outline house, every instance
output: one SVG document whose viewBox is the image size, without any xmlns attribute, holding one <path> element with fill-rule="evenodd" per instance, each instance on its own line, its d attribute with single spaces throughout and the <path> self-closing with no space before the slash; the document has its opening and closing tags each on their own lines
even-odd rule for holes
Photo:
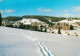
<svg viewBox="0 0 80 56">
<path fill-rule="evenodd" d="M 16 21 L 13 25 L 13 27 L 17 27 L 17 29 L 20 25 L 20 21 Z"/>
<path fill-rule="evenodd" d="M 2 24 L 4 26 L 13 26 L 11 25 L 15 22 L 9 21 L 5 20 L 7 21 L 3 21 Z"/>
<path fill-rule="evenodd" d="M 72 20 L 63 20 L 58 22 L 63 23 L 68 23 L 68 24 L 73 26 L 75 28 L 80 28 L 80 24 L 79 26 L 80 20 L 78 20 L 72 19 L 74 20 L 70 19 Z"/>
<path fill-rule="evenodd" d="M 54 23 L 54 25 L 52 27 L 52 29 L 59 29 L 59 27 L 60 26 L 61 29 L 64 30 L 70 30 L 70 25 L 67 23 L 60 23 L 60 25 L 59 24 L 59 22 L 58 22 Z"/>
</svg>

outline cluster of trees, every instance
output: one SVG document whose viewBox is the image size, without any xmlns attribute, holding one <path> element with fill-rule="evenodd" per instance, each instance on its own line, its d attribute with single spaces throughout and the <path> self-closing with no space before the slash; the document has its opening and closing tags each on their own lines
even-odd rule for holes
<svg viewBox="0 0 80 56">
<path fill-rule="evenodd" d="M 46 27 L 44 31 L 42 30 L 43 28 L 43 26 L 40 26 L 41 29 L 37 28 L 39 27 L 35 25 L 36 26 L 28 25 L 23 25 L 21 22 L 20 25 L 18 28 L 23 29 L 30 30 L 43 32 L 47 32 L 47 31 Z"/>
<path fill-rule="evenodd" d="M 20 17 L 10 16 L 2 19 L 5 21 L 5 20 L 10 21 L 17 21 L 22 19 L 22 17 Z"/>
<path fill-rule="evenodd" d="M 37 31 L 44 32 L 47 32 L 47 28 L 44 28 L 44 26 L 41 25 L 39 30 L 38 27 L 39 26 L 34 26 L 28 25 L 24 25 L 21 23 L 19 27 L 19 28 L 29 30 Z M 61 28 L 59 24 L 58 33 L 59 34 L 61 34 Z M 43 27 L 44 29 L 44 31 L 43 31 Z"/>
<path fill-rule="evenodd" d="M 58 21 L 66 19 L 65 17 L 55 17 L 47 16 L 46 18 L 50 20 L 52 22 L 58 22 Z"/>
<path fill-rule="evenodd" d="M 38 27 L 36 26 L 27 25 L 23 25 L 23 23 L 20 23 L 20 24 L 19 28 L 23 29 L 32 30 L 37 31 Z"/>
</svg>

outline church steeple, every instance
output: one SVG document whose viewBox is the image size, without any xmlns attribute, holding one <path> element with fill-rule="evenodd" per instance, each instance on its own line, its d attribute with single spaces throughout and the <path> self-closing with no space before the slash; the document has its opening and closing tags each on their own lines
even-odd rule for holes
<svg viewBox="0 0 80 56">
<path fill-rule="evenodd" d="M 0 10 L 0 27 L 2 25 L 2 21 L 1 12 Z"/>
</svg>

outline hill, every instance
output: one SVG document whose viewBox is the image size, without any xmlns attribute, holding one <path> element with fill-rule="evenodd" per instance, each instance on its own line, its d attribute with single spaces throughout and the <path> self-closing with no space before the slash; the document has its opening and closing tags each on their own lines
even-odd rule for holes
<svg viewBox="0 0 80 56">
<path fill-rule="evenodd" d="M 10 16 L 3 19 L 3 20 L 16 21 L 23 19 L 21 18 L 26 18 L 26 19 L 30 18 L 37 19 L 41 21 L 49 24 L 49 23 L 54 22 L 55 22 L 66 19 L 67 18 L 62 17 L 58 17 L 46 16 L 34 15 L 29 15 L 20 17 Z"/>
<path fill-rule="evenodd" d="M 17 21 L 22 19 L 23 18 L 29 19 L 27 18 L 31 19 L 29 18 L 37 19 L 43 22 L 50 24 L 52 22 L 56 22 L 67 19 L 80 19 L 80 18 L 73 18 L 69 17 L 71 18 L 61 17 L 57 17 L 47 16 L 35 15 L 28 15 L 20 17 L 16 16 L 9 16 L 4 18 L 3 20 L 13 21 Z"/>
</svg>

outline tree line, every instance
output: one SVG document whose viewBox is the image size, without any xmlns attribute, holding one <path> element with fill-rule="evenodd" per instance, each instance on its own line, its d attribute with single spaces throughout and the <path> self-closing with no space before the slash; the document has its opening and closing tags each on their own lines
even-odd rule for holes
<svg viewBox="0 0 80 56">
<path fill-rule="evenodd" d="M 28 19 L 29 18 L 37 19 L 48 24 L 51 24 L 51 22 L 57 22 L 61 20 L 65 20 L 65 19 L 80 19 L 80 18 L 72 18 L 70 17 L 70 18 L 66 18 L 66 17 L 52 17 L 52 16 L 40 16 L 40 15 L 26 15 L 26 16 L 19 17 L 17 16 L 17 17 L 16 16 L 9 16 L 9 17 L 4 18 L 3 20 L 8 20 L 8 21 L 18 21 L 18 20 L 21 20 L 22 18 L 25 18 Z M 49 21 L 49 20 L 51 20 Z M 52 21 L 50 22 L 50 21 Z"/>
</svg>

